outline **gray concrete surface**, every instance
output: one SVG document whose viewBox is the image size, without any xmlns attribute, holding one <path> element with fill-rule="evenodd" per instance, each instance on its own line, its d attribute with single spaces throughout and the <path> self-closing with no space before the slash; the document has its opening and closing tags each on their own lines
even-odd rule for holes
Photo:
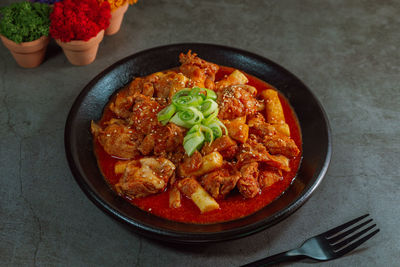
<svg viewBox="0 0 400 267">
<path fill-rule="evenodd" d="M 208 0 L 197 1 L 189 0 L 139 0 L 138 4 L 129 8 L 121 31 L 116 35 L 104 39 L 95 62 L 89 66 L 77 67 L 71 66 L 55 43 L 51 43 L 46 61 L 38 68 L 29 70 L 19 68 L 2 44 L 0 48 L 0 266 L 235 266 L 297 246 L 306 238 L 359 215 L 370 213 L 382 231 L 355 252 L 340 259 L 324 263 L 298 262 L 293 266 L 400 266 L 400 181 L 399 177 L 400 141 L 400 30 L 400 2 L 395 0 L 332 0 L 328 1 L 310 0 L 305 1 L 285 0 L 278 1 Z M 292 216 L 275 226 L 252 236 L 233 241 L 203 246 L 186 246 L 170 245 L 147 239 L 131 232 L 103 213 L 88 200 L 75 182 L 66 161 L 63 144 L 64 123 L 72 103 L 82 89 L 94 76 L 114 62 L 128 55 L 155 46 L 181 42 L 206 42 L 242 48 L 269 58 L 285 67 L 302 79 L 313 91 L 325 107 L 331 123 L 333 136 L 333 155 L 331 165 L 325 179 L 310 200 Z M 13 1 L 1 0 L 2 5 Z"/>
</svg>

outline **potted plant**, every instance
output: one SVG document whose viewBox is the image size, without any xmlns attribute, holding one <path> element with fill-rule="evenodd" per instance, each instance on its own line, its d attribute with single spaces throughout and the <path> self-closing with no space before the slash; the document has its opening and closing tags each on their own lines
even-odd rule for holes
<svg viewBox="0 0 400 267">
<path fill-rule="evenodd" d="M 10 51 L 16 61 L 21 67 L 28 68 L 38 67 L 43 62 L 47 46 L 49 42 L 49 25 L 50 23 L 49 16 L 51 9 L 48 5 L 39 3 L 22 2 L 18 3 L 14 3 L 4 7 L 0 8 L 0 37 L 3 43 Z"/>
<path fill-rule="evenodd" d="M 110 6 L 108 2 L 104 2 L 100 4 L 95 0 L 65 0 L 54 4 L 53 11 L 50 16 L 50 34 L 62 48 L 68 60 L 74 65 L 86 65 L 91 63 L 95 60 L 100 42 L 102 41 L 104 34 L 104 30 L 108 27 L 111 16 Z"/>
<path fill-rule="evenodd" d="M 124 16 L 124 15 L 128 8 L 129 4 L 133 4 L 137 3 L 137 0 L 97 0 L 100 4 L 106 1 L 110 4 L 111 12 L 111 18 L 109 27 L 105 30 L 105 34 L 108 35 L 112 35 L 117 33 L 120 29 Z"/>
</svg>

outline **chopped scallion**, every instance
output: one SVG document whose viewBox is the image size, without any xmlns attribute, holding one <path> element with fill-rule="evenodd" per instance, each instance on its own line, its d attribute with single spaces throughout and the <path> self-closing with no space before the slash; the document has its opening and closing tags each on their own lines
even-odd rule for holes
<svg viewBox="0 0 400 267">
<path fill-rule="evenodd" d="M 160 121 L 162 125 L 166 125 L 169 121 L 171 117 L 175 114 L 176 110 L 176 106 L 174 105 L 168 105 L 168 106 L 161 110 L 157 115 L 158 122 L 159 121 Z"/>
<path fill-rule="evenodd" d="M 163 125 L 166 125 L 169 121 L 179 126 L 184 127 L 189 129 L 183 141 L 183 145 L 186 152 L 190 157 L 196 150 L 200 149 L 206 140 L 210 144 L 218 137 L 222 136 L 223 132 L 228 133 L 224 124 L 218 120 L 218 104 L 214 101 L 218 98 L 215 92 L 206 88 L 194 87 L 192 89 L 186 88 L 176 93 L 172 98 L 172 103 L 157 114 L 158 121 Z"/>
<path fill-rule="evenodd" d="M 192 134 L 191 138 L 189 138 L 184 141 L 183 146 L 188 156 L 191 156 L 195 151 L 200 149 L 203 144 L 205 139 L 204 135 L 200 132 L 196 132 Z"/>
<path fill-rule="evenodd" d="M 193 125 L 198 124 L 204 119 L 204 115 L 197 109 L 193 107 L 188 107 L 187 109 L 180 111 L 179 111 L 171 118 L 171 122 L 183 127 L 188 128 L 192 127 Z"/>
<path fill-rule="evenodd" d="M 206 99 L 202 104 L 200 110 L 201 108 L 201 111 L 205 117 L 209 116 L 210 114 L 214 113 L 218 114 L 218 104 L 214 101 L 210 99 Z"/>
</svg>

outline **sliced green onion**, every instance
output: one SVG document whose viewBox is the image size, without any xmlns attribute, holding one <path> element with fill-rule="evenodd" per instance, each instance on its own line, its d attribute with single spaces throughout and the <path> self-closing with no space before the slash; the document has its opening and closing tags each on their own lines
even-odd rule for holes
<svg viewBox="0 0 400 267">
<path fill-rule="evenodd" d="M 197 134 L 201 131 L 198 131 L 194 132 L 190 134 L 188 134 L 184 137 L 183 142 L 184 143 L 190 139 L 199 135 Z"/>
<path fill-rule="evenodd" d="M 200 131 L 200 126 L 201 125 L 197 124 L 193 126 L 192 126 L 188 132 L 186 133 L 186 137 L 187 136 L 193 133 Z"/>
<path fill-rule="evenodd" d="M 191 156 L 195 151 L 200 149 L 203 144 L 205 139 L 204 135 L 200 132 L 196 132 L 191 134 L 190 138 L 186 139 L 183 144 L 183 146 L 188 156 Z"/>
<path fill-rule="evenodd" d="M 159 121 L 160 121 L 162 125 L 166 125 L 169 121 L 171 117 L 175 114 L 176 110 L 176 106 L 174 105 L 168 105 L 168 106 L 161 110 L 157 115 L 158 122 Z"/>
<path fill-rule="evenodd" d="M 182 127 L 188 128 L 189 130 L 183 140 L 183 145 L 186 152 L 190 157 L 196 150 L 200 150 L 206 140 L 210 144 L 217 138 L 223 136 L 223 131 L 228 134 L 227 128 L 225 126 L 218 118 L 218 104 L 214 101 L 218 98 L 215 92 L 206 88 L 194 87 L 192 89 L 186 88 L 176 93 L 172 98 L 172 104 L 166 107 L 157 114 L 157 119 L 165 126 L 168 122 L 172 122 Z"/>
<path fill-rule="evenodd" d="M 194 87 L 193 86 L 191 94 L 194 95 L 199 95 L 204 99 L 209 99 L 216 100 L 217 98 L 217 97 L 216 93 L 212 90 L 206 88 Z"/>
<path fill-rule="evenodd" d="M 186 109 L 178 112 L 172 117 L 170 121 L 180 126 L 187 128 L 191 128 L 194 124 L 199 124 L 204 118 L 203 114 L 200 111 L 193 107 L 189 107 Z"/>
<path fill-rule="evenodd" d="M 223 130 L 224 128 L 225 134 L 226 135 L 228 135 L 228 131 L 226 127 L 221 121 L 217 119 L 216 121 L 217 125 L 218 123 Z"/>
<path fill-rule="evenodd" d="M 183 89 L 174 94 L 173 98 L 171 99 L 176 99 L 182 96 L 185 96 L 190 95 L 191 91 L 190 89 Z"/>
<path fill-rule="evenodd" d="M 217 95 L 216 94 L 213 90 L 207 89 L 205 88 L 207 94 L 206 95 L 207 99 L 217 100 L 215 99 L 217 99 Z"/>
<path fill-rule="evenodd" d="M 210 123 L 208 126 L 212 131 L 215 139 L 221 137 L 222 135 L 222 131 L 221 126 L 216 122 L 212 122 L 214 123 Z"/>
<path fill-rule="evenodd" d="M 206 99 L 202 104 L 200 109 L 204 116 L 206 117 L 213 113 L 219 114 L 218 113 L 218 104 L 214 101 L 210 99 Z"/>
<path fill-rule="evenodd" d="M 211 144 L 213 142 L 214 138 L 214 133 L 212 129 L 206 126 L 202 125 L 201 127 L 200 125 L 200 129 L 203 134 L 204 132 L 205 141 L 209 142 Z"/>
<path fill-rule="evenodd" d="M 180 112 L 176 113 L 171 119 L 170 122 L 174 123 L 179 126 L 187 128 L 190 128 L 192 125 L 189 123 L 181 119 L 179 115 L 180 115 Z"/>
<path fill-rule="evenodd" d="M 206 99 L 206 93 L 203 88 L 197 87 L 193 87 L 190 94 L 194 96 L 199 96 L 203 98 L 201 99 Z"/>
<path fill-rule="evenodd" d="M 196 124 L 189 130 L 184 138 L 184 142 L 189 139 L 195 136 L 200 132 L 204 134 L 205 140 L 208 142 L 212 142 L 214 139 L 214 135 L 213 130 L 209 127 L 202 125 Z M 217 127 L 219 127 L 218 124 Z"/>
<path fill-rule="evenodd" d="M 173 98 L 172 102 L 177 108 L 181 110 L 191 106 L 196 107 L 194 106 L 199 106 L 203 101 L 203 100 L 200 96 L 196 96 L 188 95 L 186 96 L 182 96 L 178 98 Z"/>
<path fill-rule="evenodd" d="M 217 121 L 218 111 L 218 110 L 210 114 L 207 118 L 203 120 L 202 124 L 203 124 L 207 126 L 211 123 L 215 121 L 216 119 Z"/>
</svg>

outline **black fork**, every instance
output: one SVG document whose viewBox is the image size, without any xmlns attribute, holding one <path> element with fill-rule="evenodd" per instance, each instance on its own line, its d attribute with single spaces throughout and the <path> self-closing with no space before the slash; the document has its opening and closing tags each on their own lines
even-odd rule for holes
<svg viewBox="0 0 400 267">
<path fill-rule="evenodd" d="M 369 216 L 369 214 L 366 214 L 325 232 L 319 235 L 313 237 L 307 240 L 298 248 L 267 257 L 251 263 L 241 266 L 244 267 L 266 266 L 285 261 L 292 261 L 309 258 L 321 261 L 325 261 L 338 258 L 358 247 L 377 233 L 379 232 L 379 229 L 372 230 L 376 227 L 376 223 L 367 227 L 367 224 L 372 223 L 372 218 L 351 228 L 349 228 Z M 348 236 L 353 233 L 354 235 Z"/>
</svg>

